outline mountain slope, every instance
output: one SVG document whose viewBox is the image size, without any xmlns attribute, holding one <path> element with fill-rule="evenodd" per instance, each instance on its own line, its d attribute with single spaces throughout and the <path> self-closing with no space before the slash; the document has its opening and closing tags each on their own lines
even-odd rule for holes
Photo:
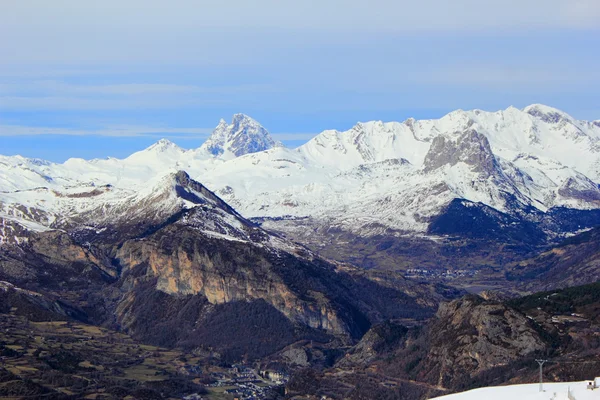
<svg viewBox="0 0 600 400">
<path fill-rule="evenodd" d="M 433 306 L 442 295 L 421 290 L 407 281 L 379 283 L 349 266 L 337 266 L 321 259 L 304 247 L 263 229 L 243 217 L 217 196 L 181 170 L 164 176 L 138 192 L 110 186 L 77 188 L 70 192 L 45 191 L 48 200 L 53 199 L 65 213 L 52 219 L 59 227 L 40 232 L 24 231 L 25 240 L 4 243 L 0 259 L 0 279 L 71 304 L 87 320 L 125 331 L 142 340 L 165 346 L 210 347 L 221 350 L 227 359 L 264 357 L 294 342 L 311 338 L 326 343 L 336 340 L 353 342 L 373 324 L 389 318 L 421 319 L 431 315 Z M 159 314 L 162 320 L 149 322 Z M 281 333 L 271 339 L 273 331 Z"/>
<path fill-rule="evenodd" d="M 125 242 L 116 250 L 116 258 L 126 282 L 131 276 L 133 286 L 139 281 L 151 280 L 156 289 L 173 296 L 199 295 L 215 305 L 245 301 L 253 302 L 261 300 L 272 306 L 292 322 L 330 333 L 360 337 L 371 323 L 391 316 L 412 318 L 425 316 L 430 312 L 428 307 L 418 306 L 416 300 L 393 288 L 380 286 L 367 279 L 353 276 L 316 257 L 304 248 L 263 230 L 242 217 L 223 202 L 198 204 L 194 207 L 174 214 L 166 223 L 149 232 Z M 193 180 L 187 185 L 197 185 Z"/>
<path fill-rule="evenodd" d="M 548 290 L 580 285 L 600 280 L 600 229 L 596 228 L 572 237 L 532 258 L 524 260 L 509 267 L 506 273 L 508 279 L 520 283 L 522 288 L 531 291 Z"/>
</svg>

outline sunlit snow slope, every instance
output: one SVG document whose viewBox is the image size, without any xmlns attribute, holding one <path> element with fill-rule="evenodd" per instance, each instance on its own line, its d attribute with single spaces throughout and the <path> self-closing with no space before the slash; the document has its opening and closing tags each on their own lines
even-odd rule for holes
<svg viewBox="0 0 600 400">
<path fill-rule="evenodd" d="M 568 382 L 566 383 L 545 383 L 543 386 L 544 392 L 539 392 L 539 384 L 529 384 L 482 388 L 460 393 L 434 398 L 438 400 L 518 400 L 570 400 L 568 394 L 569 390 L 573 399 L 578 400 L 594 400 L 600 398 L 600 389 L 590 390 L 587 389 L 587 382 Z"/>
</svg>

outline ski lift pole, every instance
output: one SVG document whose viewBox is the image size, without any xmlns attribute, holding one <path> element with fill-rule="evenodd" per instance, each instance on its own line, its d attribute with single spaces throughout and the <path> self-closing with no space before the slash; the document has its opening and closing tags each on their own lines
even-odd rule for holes
<svg viewBox="0 0 600 400">
<path fill-rule="evenodd" d="M 539 365 L 539 392 L 543 392 L 543 366 L 548 360 L 537 359 L 535 360 Z"/>
</svg>

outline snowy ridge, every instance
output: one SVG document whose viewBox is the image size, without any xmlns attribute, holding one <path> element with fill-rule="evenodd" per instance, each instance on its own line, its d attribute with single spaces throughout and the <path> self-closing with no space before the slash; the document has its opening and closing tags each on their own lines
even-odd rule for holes
<svg viewBox="0 0 600 400">
<path fill-rule="evenodd" d="M 19 245 L 27 243 L 29 239 L 29 232 L 43 232 L 52 230 L 46 226 L 26 218 L 19 218 L 0 212 L 0 247 L 4 244 L 13 245 Z"/>
<path fill-rule="evenodd" d="M 582 209 L 600 209 L 600 122 L 578 121 L 562 111 L 542 105 L 531 105 L 522 110 L 513 107 L 497 112 L 457 110 L 435 120 L 359 123 L 347 131 L 327 130 L 297 149 L 288 149 L 275 142 L 258 122 L 242 114 L 235 114 L 231 124 L 221 121 L 210 138 L 198 149 L 185 150 L 165 139 L 124 159 L 81 160 L 72 158 L 61 164 L 26 158 L 0 156 L 0 209 L 4 213 L 52 228 L 64 225 L 65 221 L 90 220 L 94 224 L 103 223 L 120 215 L 161 216 L 192 206 L 181 199 L 169 197 L 174 189 L 161 181 L 166 175 L 182 170 L 214 192 L 246 217 L 310 217 L 329 226 L 340 227 L 364 235 L 392 232 L 425 232 L 430 220 L 455 198 L 479 202 L 503 212 L 514 212 L 515 201 L 523 207 L 532 207 L 543 212 L 555 207 Z"/>
<path fill-rule="evenodd" d="M 186 172 L 171 170 L 150 180 L 144 187 L 134 190 L 105 185 L 98 187 L 94 185 L 80 185 L 64 188 L 60 191 L 53 189 L 41 189 L 30 191 L 18 191 L 4 197 L 12 203 L 3 203 L 6 212 L 0 212 L 0 244 L 19 245 L 27 243 L 31 232 L 47 232 L 51 227 L 63 229 L 71 233 L 82 242 L 91 242 L 100 237 L 117 237 L 121 240 L 135 237 L 163 224 L 173 216 L 180 215 L 173 223 L 185 227 L 189 227 L 208 237 L 223 240 L 243 242 L 276 250 L 283 250 L 304 257 L 311 254 L 305 249 L 287 240 L 267 233 L 242 217 L 232 208 L 199 183 L 191 179 Z"/>
<path fill-rule="evenodd" d="M 347 132 L 325 131 L 298 149 L 276 149 L 239 158 L 227 163 L 203 181 L 246 215 L 260 217 L 308 216 L 330 220 L 332 224 L 363 233 L 379 233 L 387 228 L 394 230 L 424 231 L 431 216 L 435 215 L 452 199 L 458 197 L 485 204 L 502 211 L 508 211 L 507 194 L 542 211 L 559 206 L 583 209 L 598 208 L 595 166 L 600 156 L 593 143 L 597 143 L 600 131 L 589 123 L 576 121 L 567 116 L 554 125 L 544 118 L 513 108 L 495 113 L 479 111 L 455 111 L 438 120 L 417 121 L 410 119 L 402 123 L 371 122 L 358 124 Z M 565 191 L 564 184 L 582 189 Z M 542 139 L 529 140 L 533 132 Z M 431 147 L 443 140 L 447 145 Z M 545 153 L 553 150 L 553 159 Z M 570 148 L 575 155 L 562 151 Z M 581 170 L 588 171 L 591 177 L 586 176 Z M 529 112 L 539 106 L 529 106 Z M 393 160 L 403 160 L 392 166 Z M 573 128 L 580 134 L 573 135 Z"/>
</svg>

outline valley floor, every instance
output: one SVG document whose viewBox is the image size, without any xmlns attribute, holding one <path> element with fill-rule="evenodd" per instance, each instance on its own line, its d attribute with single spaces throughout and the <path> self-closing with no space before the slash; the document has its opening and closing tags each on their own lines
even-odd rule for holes
<svg viewBox="0 0 600 400">
<path fill-rule="evenodd" d="M 278 377 L 279 381 L 274 382 L 262 376 L 251 367 L 238 365 L 224 367 L 210 362 L 202 357 L 176 350 L 141 344 L 125 334 L 99 327 L 70 321 L 30 321 L 20 316 L 0 313 L 0 398 L 43 398 L 57 400 L 80 398 L 111 399 L 129 398 L 134 399 L 188 398 L 227 399 L 265 398 L 275 389 L 282 387 L 288 376 Z"/>
</svg>

